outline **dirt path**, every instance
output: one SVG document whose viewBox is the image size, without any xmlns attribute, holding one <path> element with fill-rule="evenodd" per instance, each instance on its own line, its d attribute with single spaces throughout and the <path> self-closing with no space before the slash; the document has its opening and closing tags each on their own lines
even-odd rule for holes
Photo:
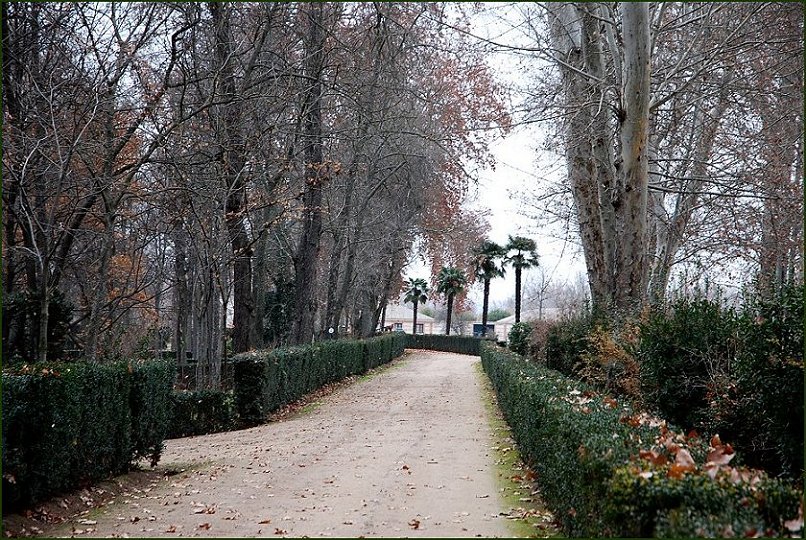
<svg viewBox="0 0 806 540">
<path fill-rule="evenodd" d="M 348 536 L 512 536 L 502 513 L 507 510 L 499 493 L 489 420 L 484 407 L 478 369 L 473 369 L 478 357 L 411 350 L 397 365 L 371 378 L 352 384 L 323 399 L 323 405 L 297 418 L 240 431 L 167 441 L 161 466 L 187 469 L 138 493 L 132 492 L 86 517 L 45 532 L 50 536 L 71 535 L 76 528 L 84 536 Z"/>
</svg>

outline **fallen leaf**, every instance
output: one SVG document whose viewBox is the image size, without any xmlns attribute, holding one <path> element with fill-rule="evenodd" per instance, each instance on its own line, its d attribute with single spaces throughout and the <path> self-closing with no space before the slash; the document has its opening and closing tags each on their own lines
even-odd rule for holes
<svg viewBox="0 0 806 540">
<path fill-rule="evenodd" d="M 257 522 L 260 524 L 269 524 L 271 523 L 271 519 L 266 519 L 261 521 Z"/>
<path fill-rule="evenodd" d="M 288 531 L 283 529 L 277 528 L 275 528 L 274 534 L 277 535 L 282 535 L 287 534 Z"/>
<path fill-rule="evenodd" d="M 169 533 L 175 533 L 176 531 L 176 526 L 174 525 L 172 525 L 164 532 Z"/>
<path fill-rule="evenodd" d="M 199 525 L 198 528 L 199 529 L 209 530 L 211 528 L 211 524 L 209 523 L 203 523 Z"/>
<path fill-rule="evenodd" d="M 801 501 L 799 508 L 798 516 L 794 519 L 785 521 L 784 525 L 789 531 L 794 532 L 800 531 L 803 527 L 804 523 L 803 516 L 803 501 Z"/>
<path fill-rule="evenodd" d="M 408 524 L 411 528 L 416 530 L 419 529 L 421 521 L 413 518 Z"/>
</svg>

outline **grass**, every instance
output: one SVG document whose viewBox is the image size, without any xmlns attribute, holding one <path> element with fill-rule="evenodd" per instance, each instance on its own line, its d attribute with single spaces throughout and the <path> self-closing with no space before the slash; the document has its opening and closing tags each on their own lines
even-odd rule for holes
<svg viewBox="0 0 806 540">
<path fill-rule="evenodd" d="M 542 538 L 560 537 L 560 532 L 554 521 L 554 516 L 546 507 L 541 497 L 533 472 L 523 463 L 516 447 L 510 430 L 497 404 L 496 396 L 480 362 L 474 364 L 474 369 L 480 383 L 487 419 L 492 431 L 491 445 L 497 469 L 497 478 L 501 497 L 509 511 L 506 517 L 508 526 L 514 537 Z"/>
</svg>

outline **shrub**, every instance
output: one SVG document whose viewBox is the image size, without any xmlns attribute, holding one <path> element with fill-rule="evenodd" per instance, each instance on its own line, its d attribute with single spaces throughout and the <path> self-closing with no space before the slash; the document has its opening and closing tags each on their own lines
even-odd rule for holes
<svg viewBox="0 0 806 540">
<path fill-rule="evenodd" d="M 620 329 L 609 332 L 599 325 L 587 336 L 587 346 L 574 370 L 576 376 L 604 391 L 633 399 L 640 399 L 639 365 L 634 356 L 634 352 L 638 345 L 639 329 L 637 325 L 630 321 L 621 322 Z"/>
<path fill-rule="evenodd" d="M 796 478 L 802 478 L 803 466 L 804 417 L 803 362 L 803 286 L 786 288 L 779 296 L 766 300 L 755 299 L 745 307 L 737 330 L 742 342 L 731 370 L 732 374 L 730 383 L 711 396 L 708 419 L 709 427 L 747 450 L 744 460 L 749 464 L 764 468 L 773 474 L 783 474 Z"/>
<path fill-rule="evenodd" d="M 174 392 L 172 396 L 173 406 L 173 415 L 169 431 L 168 438 L 193 436 L 231 430 L 236 427 L 236 420 L 233 393 L 213 390 L 201 390 L 189 392 Z"/>
<path fill-rule="evenodd" d="M 156 465 L 161 455 L 164 439 L 167 438 L 169 428 L 173 415 L 172 387 L 175 377 L 175 367 L 172 361 L 144 361 L 131 363 L 131 391 L 129 404 L 132 415 L 132 447 L 135 458 L 145 458 L 150 460 L 152 466 Z"/>
<path fill-rule="evenodd" d="M 389 334 L 364 340 L 341 340 L 320 342 L 312 345 L 249 352 L 234 357 L 234 405 L 240 423 L 244 425 L 255 425 L 263 422 L 271 412 L 326 384 L 337 381 L 345 377 L 363 372 L 390 361 L 403 353 L 405 338 L 404 334 Z"/>
<path fill-rule="evenodd" d="M 520 322 L 514 324 L 510 330 L 508 337 L 508 348 L 512 351 L 525 356 L 529 351 L 530 337 L 532 330 L 531 324 L 524 322 Z"/>
<path fill-rule="evenodd" d="M 466 336 L 450 336 L 435 334 L 419 334 L 415 335 L 409 334 L 406 337 L 406 347 L 416 349 L 423 349 L 479 356 L 479 345 L 481 338 Z"/>
<path fill-rule="evenodd" d="M 641 325 L 641 341 L 638 355 L 640 364 L 642 391 L 647 404 L 659 410 L 666 418 L 685 427 L 702 427 L 707 415 L 709 397 L 729 376 L 729 364 L 735 356 L 739 342 L 737 320 L 734 312 L 724 308 L 714 301 L 698 298 L 693 299 L 683 298 L 673 303 L 668 313 L 660 309 L 650 314 L 648 321 Z"/>
<path fill-rule="evenodd" d="M 791 485 L 768 478 L 764 472 L 730 468 L 719 460 L 733 451 L 716 439 L 707 442 L 693 435 L 687 437 L 677 433 L 662 421 L 597 392 L 582 382 L 572 380 L 555 371 L 526 361 L 519 355 L 483 344 L 481 352 L 482 363 L 491 380 L 503 412 L 511 427 L 521 453 L 537 473 L 545 499 L 569 536 L 618 536 L 625 537 L 671 535 L 694 531 L 704 523 L 709 527 L 703 531 L 721 531 L 730 526 L 736 535 L 758 532 L 780 534 L 786 532 L 786 521 L 798 515 L 799 495 Z M 700 465 L 710 459 L 711 465 Z"/>
<path fill-rule="evenodd" d="M 546 339 L 545 351 L 547 367 L 557 370 L 567 375 L 572 375 L 576 366 L 580 361 L 585 353 L 589 352 L 588 336 L 596 326 L 597 320 L 593 315 L 586 313 L 559 321 L 549 329 Z"/>
<path fill-rule="evenodd" d="M 14 373 L 3 373 L 3 426 L 3 511 L 39 501 L 53 494 L 126 471 L 134 460 L 143 457 L 158 459 L 162 444 L 161 436 L 167 428 L 172 368 L 163 362 L 139 365 L 122 362 L 99 364 L 79 362 L 65 365 L 55 364 L 28 366 Z"/>
</svg>

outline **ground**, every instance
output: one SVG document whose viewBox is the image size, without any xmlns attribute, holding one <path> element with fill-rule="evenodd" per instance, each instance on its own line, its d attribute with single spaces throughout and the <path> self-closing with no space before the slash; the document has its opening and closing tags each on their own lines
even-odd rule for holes
<svg viewBox="0 0 806 540">
<path fill-rule="evenodd" d="M 7 516 L 6 532 L 53 536 L 216 536 L 335 536 L 340 537 L 377 536 L 476 537 L 547 536 L 555 533 L 550 515 L 542 506 L 530 472 L 522 467 L 495 404 L 477 357 L 427 351 L 407 351 L 406 355 L 372 376 L 355 380 L 286 419 L 245 430 L 168 441 L 158 470 L 137 472 L 67 498 L 58 498 L 26 516 Z M 81 512 L 72 511 L 78 503 Z"/>
</svg>

